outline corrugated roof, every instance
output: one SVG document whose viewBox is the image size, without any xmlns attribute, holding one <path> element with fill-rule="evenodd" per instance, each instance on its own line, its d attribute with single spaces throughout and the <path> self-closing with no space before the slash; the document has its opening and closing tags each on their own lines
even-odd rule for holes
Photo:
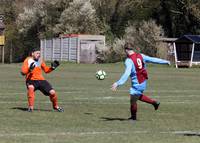
<svg viewBox="0 0 200 143">
<path fill-rule="evenodd" d="M 158 40 L 160 41 L 169 42 L 173 42 L 177 40 L 179 38 L 169 38 L 163 37 Z"/>
<path fill-rule="evenodd" d="M 175 42 L 189 42 L 196 43 L 200 43 L 200 35 L 185 35 L 181 37 L 176 40 Z"/>
</svg>

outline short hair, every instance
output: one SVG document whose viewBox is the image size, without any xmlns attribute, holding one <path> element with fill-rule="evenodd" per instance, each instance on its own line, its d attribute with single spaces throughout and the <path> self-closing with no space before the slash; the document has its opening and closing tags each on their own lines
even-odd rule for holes
<svg viewBox="0 0 200 143">
<path fill-rule="evenodd" d="M 128 42 L 126 42 L 124 46 L 125 51 L 126 49 L 129 50 L 134 50 L 134 47 L 132 43 Z"/>
<path fill-rule="evenodd" d="M 36 51 L 40 51 L 40 48 L 34 48 L 31 50 L 31 54 L 32 53 Z"/>
</svg>

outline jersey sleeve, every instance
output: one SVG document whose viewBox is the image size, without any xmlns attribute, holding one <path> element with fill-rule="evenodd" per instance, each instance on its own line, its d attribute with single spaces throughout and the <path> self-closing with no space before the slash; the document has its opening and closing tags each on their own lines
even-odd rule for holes
<svg viewBox="0 0 200 143">
<path fill-rule="evenodd" d="M 133 65 L 133 61 L 132 63 L 131 59 L 126 59 L 125 64 L 125 70 L 123 74 L 120 79 L 116 82 L 118 86 L 123 85 L 128 79 L 131 73 L 132 67 L 135 67 Z"/>
<path fill-rule="evenodd" d="M 44 72 L 47 73 L 49 73 L 54 70 L 50 67 L 49 68 L 43 60 L 41 63 L 41 67 Z"/>
<path fill-rule="evenodd" d="M 21 70 L 21 74 L 24 75 L 28 74 L 29 72 L 28 59 L 25 59 L 22 65 Z"/>
<path fill-rule="evenodd" d="M 170 61 L 165 60 L 158 58 L 152 57 L 142 54 L 141 54 L 143 58 L 144 62 L 150 63 L 163 64 L 170 64 Z"/>
</svg>

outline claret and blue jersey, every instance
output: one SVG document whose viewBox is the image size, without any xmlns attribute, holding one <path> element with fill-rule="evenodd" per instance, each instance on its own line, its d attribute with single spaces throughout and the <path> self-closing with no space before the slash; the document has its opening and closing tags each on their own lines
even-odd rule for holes
<svg viewBox="0 0 200 143">
<path fill-rule="evenodd" d="M 166 64 L 170 64 L 170 62 L 166 60 L 161 59 L 153 57 L 150 57 L 143 54 L 133 53 L 135 54 L 130 55 L 125 61 L 125 71 L 119 80 L 116 82 L 118 86 L 122 85 L 127 81 L 130 76 L 132 85 L 130 89 L 130 94 L 132 95 L 136 95 L 140 96 L 146 88 L 146 84 L 148 77 L 146 70 L 146 63 Z"/>
</svg>

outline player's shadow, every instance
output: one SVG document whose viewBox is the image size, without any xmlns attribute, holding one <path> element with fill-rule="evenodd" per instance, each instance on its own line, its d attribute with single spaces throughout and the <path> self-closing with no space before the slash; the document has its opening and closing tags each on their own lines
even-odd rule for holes
<svg viewBox="0 0 200 143">
<path fill-rule="evenodd" d="M 182 135 L 187 136 L 196 136 L 200 137 L 200 133 L 185 133 Z"/>
<path fill-rule="evenodd" d="M 104 121 L 128 121 L 130 119 L 125 118 L 121 118 L 107 117 L 103 117 L 99 118 L 102 119 Z"/>
<path fill-rule="evenodd" d="M 29 110 L 27 108 L 21 107 L 14 107 L 10 109 L 25 111 L 27 112 Z M 51 112 L 53 110 L 43 109 L 39 109 L 35 108 L 34 111 L 38 111 Z"/>
<path fill-rule="evenodd" d="M 93 113 L 89 112 L 87 112 L 83 114 L 87 115 L 93 115 Z"/>
</svg>

